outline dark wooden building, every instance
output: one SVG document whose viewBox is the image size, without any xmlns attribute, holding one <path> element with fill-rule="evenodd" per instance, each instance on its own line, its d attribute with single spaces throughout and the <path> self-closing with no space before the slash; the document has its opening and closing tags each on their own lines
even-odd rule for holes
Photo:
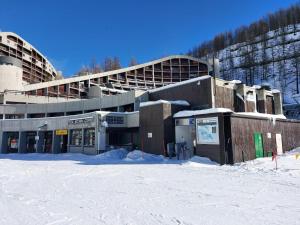
<svg viewBox="0 0 300 225">
<path fill-rule="evenodd" d="M 273 154 L 281 154 L 294 148 L 300 146 L 300 139 L 298 138 L 300 134 L 300 121 L 285 119 L 281 116 L 257 113 L 236 113 L 227 111 L 223 109 L 216 109 L 206 113 L 201 110 L 197 111 L 193 111 L 188 114 L 187 112 L 181 112 L 175 115 L 175 119 L 178 120 L 188 117 L 195 119 L 195 127 L 196 155 L 206 157 L 221 164 L 231 164 L 254 159 L 260 157 L 270 156 Z"/>
<path fill-rule="evenodd" d="M 252 159 L 253 155 L 249 149 L 245 153 L 243 149 L 239 147 L 240 143 L 236 136 L 239 132 L 236 118 L 243 118 L 232 112 L 247 112 L 252 113 L 254 112 L 274 114 L 282 114 L 281 96 L 279 92 L 274 92 L 260 88 L 249 87 L 237 81 L 229 82 L 219 79 L 215 79 L 210 76 L 201 77 L 149 91 L 149 100 L 151 104 L 146 103 L 144 106 L 140 107 L 140 128 L 141 148 L 145 151 L 150 153 L 166 155 L 166 145 L 171 142 L 175 143 L 175 120 L 171 118 L 178 111 L 185 110 L 211 112 L 210 109 L 224 108 L 227 113 L 218 113 L 214 115 L 208 115 L 216 118 L 211 122 L 215 124 L 217 117 L 218 133 L 217 142 L 213 144 L 209 143 L 197 145 L 196 150 L 196 155 L 206 156 L 222 164 Z M 173 102 L 183 100 L 189 103 L 185 106 L 176 104 Z M 206 118 L 209 113 L 203 114 L 202 112 L 196 119 L 201 117 Z M 264 123 L 262 122 L 256 126 L 264 130 Z M 253 131 L 248 128 L 247 135 L 252 135 Z M 234 146 L 234 151 L 229 149 Z"/>
</svg>

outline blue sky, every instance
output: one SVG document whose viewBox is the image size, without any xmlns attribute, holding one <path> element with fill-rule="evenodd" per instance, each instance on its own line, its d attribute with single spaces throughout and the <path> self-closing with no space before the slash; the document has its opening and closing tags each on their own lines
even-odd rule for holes
<svg viewBox="0 0 300 225">
<path fill-rule="evenodd" d="M 241 25 L 246 25 L 269 13 L 288 6 L 298 1 L 292 0 L 159 0 L 146 1 L 128 0 L 103 1 L 91 0 L 82 1 L 78 0 L 62 0 L 40 1 L 30 0 L 22 1 L 10 0 L 1 2 L 0 15 L 0 30 L 5 31 L 11 31 L 17 33 L 43 53 L 54 65 L 58 70 L 62 70 L 65 76 L 71 75 L 78 71 L 84 64 L 88 64 L 93 58 L 100 62 L 107 56 L 118 56 L 123 66 L 127 66 L 132 56 L 141 63 L 167 55 L 184 53 L 201 42 L 212 38 L 220 32 L 234 29 Z"/>
</svg>

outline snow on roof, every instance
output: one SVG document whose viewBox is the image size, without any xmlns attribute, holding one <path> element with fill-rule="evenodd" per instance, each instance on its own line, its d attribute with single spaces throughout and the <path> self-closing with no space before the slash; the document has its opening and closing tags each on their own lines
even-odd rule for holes
<svg viewBox="0 0 300 225">
<path fill-rule="evenodd" d="M 179 86 L 190 83 L 197 81 L 199 81 L 211 78 L 211 76 L 210 75 L 207 75 L 203 76 L 191 79 L 185 81 L 179 82 L 172 84 L 167 85 L 162 87 L 153 89 L 154 90 L 149 90 L 149 93 L 153 93 L 159 91 L 160 91 L 171 88 L 178 86 Z"/>
<path fill-rule="evenodd" d="M 272 89 L 272 91 L 271 91 L 273 94 L 280 93 L 280 90 L 276 89 Z"/>
<path fill-rule="evenodd" d="M 227 108 L 209 108 L 211 109 L 199 110 L 186 110 L 175 113 L 173 117 L 175 118 L 184 117 L 191 117 L 197 115 L 209 114 L 216 113 L 232 113 L 236 115 L 241 115 L 253 117 L 267 118 L 272 120 L 274 121 L 277 119 L 286 119 L 286 117 L 284 115 L 280 114 L 276 115 L 270 114 L 261 113 L 249 112 L 240 112 L 236 113 L 231 110 Z"/>
<path fill-rule="evenodd" d="M 230 83 L 235 84 L 239 84 L 243 83 L 239 80 L 233 80 L 231 81 L 230 82 Z"/>
<path fill-rule="evenodd" d="M 252 116 L 264 118 L 275 119 L 286 119 L 286 117 L 282 114 L 276 114 L 278 115 L 270 114 L 263 113 L 251 112 L 237 112 L 239 113 L 234 113 L 235 115 L 239 115 Z"/>
<path fill-rule="evenodd" d="M 173 117 L 175 118 L 184 117 L 190 117 L 196 115 L 208 114 L 217 113 L 225 113 L 229 112 L 232 113 L 233 111 L 227 108 L 209 108 L 211 109 L 199 110 L 186 110 L 175 113 Z"/>
<path fill-rule="evenodd" d="M 263 88 L 259 85 L 253 85 L 252 87 L 255 89 L 260 89 Z"/>
<path fill-rule="evenodd" d="M 164 100 L 158 100 L 156 101 L 152 101 L 144 102 L 140 103 L 140 107 L 143 107 L 152 105 L 165 103 L 166 104 L 172 104 L 186 106 L 190 106 L 190 105 L 187 101 L 183 100 L 170 101 Z"/>
</svg>

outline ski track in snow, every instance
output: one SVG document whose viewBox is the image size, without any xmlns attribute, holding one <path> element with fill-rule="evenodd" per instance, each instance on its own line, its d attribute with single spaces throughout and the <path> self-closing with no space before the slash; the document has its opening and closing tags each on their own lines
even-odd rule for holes
<svg viewBox="0 0 300 225">
<path fill-rule="evenodd" d="M 37 225 L 96 224 L 121 225 L 160 224 L 182 225 L 201 224 L 209 225 L 214 224 L 246 225 L 269 224 L 300 224 L 300 160 L 296 160 L 293 152 L 278 158 L 279 169 L 275 170 L 270 157 L 230 166 L 221 166 L 205 161 L 181 161 L 162 159 L 162 157 L 148 156 L 144 153 L 145 161 L 138 158 L 105 160 L 105 157 L 89 156 L 79 154 L 51 155 L 33 154 L 19 155 L 15 154 L 7 155 L 0 155 L 0 224 L 6 225 L 29 224 Z"/>
</svg>

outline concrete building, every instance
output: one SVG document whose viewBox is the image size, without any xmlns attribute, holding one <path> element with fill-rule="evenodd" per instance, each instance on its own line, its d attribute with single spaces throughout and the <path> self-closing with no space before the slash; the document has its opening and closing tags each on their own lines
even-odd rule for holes
<svg viewBox="0 0 300 225">
<path fill-rule="evenodd" d="M 126 147 L 131 150 L 138 138 L 138 112 L 129 113 L 103 112 L 96 111 L 96 112 L 89 113 L 71 116 L 54 117 L 34 119 L 24 119 L 2 120 L 0 122 L 1 129 L 0 133 L 1 153 L 30 153 L 34 152 L 43 153 L 62 153 L 67 152 L 91 154 L 98 154 L 102 151 L 108 150 L 106 145 Z"/>
<path fill-rule="evenodd" d="M 24 153 L 37 152 L 54 153 L 73 152 L 89 154 L 96 154 L 117 147 L 123 147 L 131 149 L 138 147 L 146 152 L 167 155 L 167 144 L 184 142 L 192 154 L 208 157 L 220 163 L 232 163 L 255 158 L 256 154 L 257 140 L 264 140 L 265 150 L 262 155 L 268 155 L 272 149 L 279 149 L 278 153 L 300 145 L 297 136 L 300 131 L 298 122 L 284 119 L 282 108 L 281 93 L 276 90 L 269 90 L 263 87 L 249 87 L 239 81 L 226 81 L 212 77 L 213 73 L 217 74 L 216 68 L 212 69 L 210 63 L 189 56 L 177 55 L 171 56 L 135 66 L 107 72 L 63 79 L 59 80 L 54 80 L 56 73 L 54 69 L 48 70 L 46 75 L 38 74 L 45 77 L 38 81 L 36 75 L 30 76 L 24 75 L 26 59 L 15 56 L 10 46 L 5 56 L 0 56 L 0 127 L 0 153 Z M 26 49 L 24 40 L 10 33 L 0 33 L 4 43 L 14 40 L 17 48 L 23 43 L 23 47 L 18 50 Z M 50 65 L 37 50 L 32 49 L 31 56 L 48 65 Z M 240 129 L 250 144 L 245 147 L 242 143 L 243 137 L 237 135 Z M 279 123 L 271 128 L 269 121 L 278 119 Z M 290 127 L 296 131 L 291 133 Z M 244 127 L 243 122 L 248 125 Z"/>
<path fill-rule="evenodd" d="M 17 66 L 22 68 L 22 81 L 26 84 L 30 84 L 37 83 L 54 80 L 57 75 L 56 71 L 52 65 L 39 51 L 26 41 L 16 34 L 11 32 L 0 32 L 0 65 L 6 64 L 11 65 Z M 2 73 L 1 71 L 4 67 L 0 66 L 0 74 Z M 9 89 L 12 90 L 20 90 L 18 89 Z M 0 91 L 4 88 L 0 87 Z"/>
</svg>

